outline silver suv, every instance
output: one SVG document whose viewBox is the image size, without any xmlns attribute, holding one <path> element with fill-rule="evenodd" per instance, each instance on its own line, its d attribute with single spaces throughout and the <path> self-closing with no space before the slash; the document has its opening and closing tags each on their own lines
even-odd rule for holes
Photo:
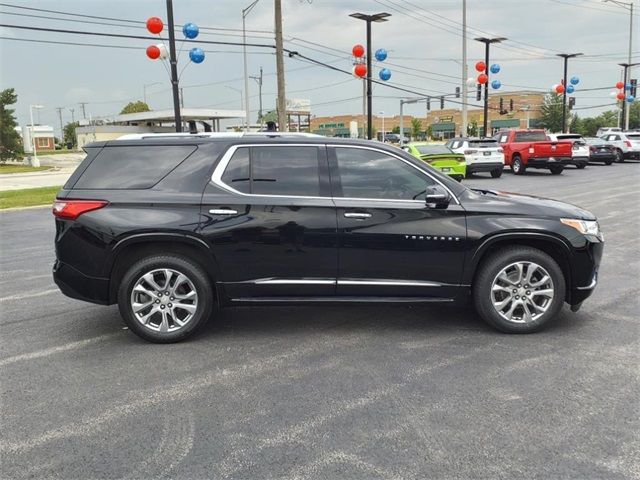
<svg viewBox="0 0 640 480">
<path fill-rule="evenodd" d="M 616 162 L 622 162 L 626 159 L 640 159 L 640 132 L 611 132 L 600 137 L 615 148 L 616 152 Z"/>
</svg>

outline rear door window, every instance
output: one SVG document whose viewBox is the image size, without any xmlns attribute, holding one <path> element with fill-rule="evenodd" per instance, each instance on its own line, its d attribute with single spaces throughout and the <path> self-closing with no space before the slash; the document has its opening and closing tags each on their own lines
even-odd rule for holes
<svg viewBox="0 0 640 480">
<path fill-rule="evenodd" d="M 73 188 L 80 189 L 144 189 L 151 188 L 181 163 L 198 148 L 194 145 L 172 146 L 148 146 L 144 145 L 136 146 L 119 146 L 115 145 L 104 147 L 81 175 Z"/>
</svg>

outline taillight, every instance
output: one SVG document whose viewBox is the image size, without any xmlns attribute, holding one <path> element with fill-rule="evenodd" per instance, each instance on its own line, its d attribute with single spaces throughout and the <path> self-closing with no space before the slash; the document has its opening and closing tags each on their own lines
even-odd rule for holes
<svg viewBox="0 0 640 480">
<path fill-rule="evenodd" d="M 591 152 L 595 152 L 597 150 L 594 146 L 590 146 L 589 149 Z"/>
<path fill-rule="evenodd" d="M 65 219 L 75 220 L 82 214 L 102 208 L 106 206 L 108 202 L 101 200 L 66 200 L 56 199 L 54 203 L 52 212 L 55 217 Z"/>
<path fill-rule="evenodd" d="M 630 141 L 626 140 L 624 141 L 626 142 L 624 142 L 627 147 L 632 147 L 632 143 Z"/>
<path fill-rule="evenodd" d="M 466 149 L 468 150 L 464 150 L 464 154 L 467 155 L 469 155 L 474 154 L 478 152 L 478 150 L 472 149 Z"/>
</svg>

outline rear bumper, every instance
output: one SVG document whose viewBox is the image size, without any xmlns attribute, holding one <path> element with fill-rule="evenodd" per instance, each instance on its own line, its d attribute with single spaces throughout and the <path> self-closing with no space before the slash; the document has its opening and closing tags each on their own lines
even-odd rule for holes
<svg viewBox="0 0 640 480">
<path fill-rule="evenodd" d="M 455 177 L 464 178 L 466 175 L 467 165 L 463 163 L 462 164 L 457 162 L 443 163 L 434 162 L 430 165 L 434 168 L 445 174 Z"/>
<path fill-rule="evenodd" d="M 53 277 L 56 284 L 60 289 L 62 293 L 68 297 L 93 303 L 104 305 L 110 304 L 109 299 L 109 280 L 105 278 L 99 278 L 87 276 L 78 270 L 56 259 L 53 268 Z"/>
<path fill-rule="evenodd" d="M 526 166 L 530 168 L 548 168 L 552 166 L 565 166 L 571 164 L 572 158 L 570 157 L 530 157 L 527 161 Z"/>
<path fill-rule="evenodd" d="M 500 169 L 500 170 L 504 169 L 504 164 L 500 162 L 485 162 L 481 163 L 469 163 L 466 167 L 466 171 L 468 174 L 480 172 L 489 172 Z"/>
<path fill-rule="evenodd" d="M 571 162 L 569 162 L 573 165 L 587 165 L 589 161 L 589 157 L 585 157 L 587 156 L 583 157 L 572 157 Z"/>
<path fill-rule="evenodd" d="M 597 161 L 601 161 L 605 162 L 608 161 L 612 161 L 616 159 L 615 153 L 611 152 L 612 153 L 595 153 L 590 155 L 589 160 L 590 161 L 592 162 Z"/>
</svg>

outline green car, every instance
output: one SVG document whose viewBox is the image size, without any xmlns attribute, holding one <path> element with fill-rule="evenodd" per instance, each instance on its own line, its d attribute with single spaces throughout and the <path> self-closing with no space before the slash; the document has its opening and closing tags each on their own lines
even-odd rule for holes
<svg viewBox="0 0 640 480">
<path fill-rule="evenodd" d="M 444 145 L 424 142 L 411 142 L 401 148 L 416 157 L 426 162 L 434 168 L 460 181 L 466 176 L 466 160 L 464 154 L 456 153 Z"/>
</svg>

